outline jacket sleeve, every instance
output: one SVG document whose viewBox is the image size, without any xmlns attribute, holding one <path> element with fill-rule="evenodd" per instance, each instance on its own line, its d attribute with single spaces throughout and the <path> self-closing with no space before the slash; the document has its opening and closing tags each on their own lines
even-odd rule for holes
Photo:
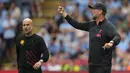
<svg viewBox="0 0 130 73">
<path fill-rule="evenodd" d="M 89 31 L 89 30 L 91 27 L 91 22 L 81 23 L 78 22 L 72 18 L 68 15 L 64 18 L 68 21 L 68 23 L 74 27 L 74 28 L 82 30 Z"/>
<path fill-rule="evenodd" d="M 48 49 L 45 43 L 44 39 L 41 39 L 41 45 L 40 43 L 41 47 L 41 53 L 42 51 L 41 59 L 45 62 L 47 62 L 49 58 L 49 54 L 50 54 Z"/>
<path fill-rule="evenodd" d="M 20 54 L 19 48 L 20 50 L 18 43 L 18 39 L 15 40 L 16 48 L 16 55 L 17 65 L 20 66 L 18 65 L 19 63 L 19 52 Z M 19 68 L 20 67 L 18 67 L 18 68 Z"/>
<path fill-rule="evenodd" d="M 113 27 L 113 24 L 109 24 L 108 29 L 108 34 L 107 32 L 108 36 L 109 37 L 110 37 L 113 42 L 114 40 L 114 45 L 118 45 L 121 39 L 121 38 L 118 32 L 117 31 L 117 30 L 114 25 Z"/>
<path fill-rule="evenodd" d="M 18 64 L 19 58 L 19 49 L 17 45 L 16 46 L 16 50 L 17 62 Z"/>
</svg>

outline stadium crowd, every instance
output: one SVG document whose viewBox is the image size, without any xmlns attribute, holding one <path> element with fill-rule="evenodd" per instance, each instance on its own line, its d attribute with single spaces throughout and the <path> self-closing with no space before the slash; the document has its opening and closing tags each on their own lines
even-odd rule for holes
<svg viewBox="0 0 130 73">
<path fill-rule="evenodd" d="M 86 71 L 88 65 L 87 61 L 88 57 L 88 53 L 89 45 L 88 47 L 89 36 L 88 38 L 89 33 L 75 29 L 69 24 L 68 24 L 60 14 L 59 15 L 55 9 L 55 15 L 51 18 L 46 18 L 46 21 L 40 27 L 39 32 L 37 32 L 37 34 L 43 37 L 49 50 L 50 50 L 51 54 L 50 58 L 48 62 L 42 65 L 42 70 L 55 71 Z M 116 48 L 113 53 L 112 66 L 112 70 L 117 71 L 130 71 L 130 0 L 62 0 L 60 3 L 70 15 L 78 21 L 81 22 L 85 22 L 91 20 L 91 14 L 87 6 L 89 4 L 93 4 L 99 1 L 100 2 L 101 1 L 106 4 L 107 8 L 108 8 L 107 15 L 106 15 L 108 20 L 110 20 L 113 24 L 113 25 L 117 27 L 119 32 L 121 36 L 121 41 L 119 45 Z M 35 4 L 35 0 L 21 0 L 21 4 L 18 0 L 14 0 L 14 3 L 9 0 L 0 0 L 0 36 L 1 34 L 0 41 L 0 60 L 1 66 L 5 57 L 8 61 L 12 60 L 12 52 L 15 48 L 13 45 L 16 43 L 14 42 L 16 35 L 21 32 L 20 31 L 19 27 L 23 18 L 30 17 L 34 18 L 35 17 L 39 17 L 43 16 L 39 9 L 39 5 Z M 15 67 L 16 63 L 14 63 L 11 67 Z M 37 14 L 37 10 L 38 12 L 40 14 Z M 37 0 L 40 1 L 44 1 L 42 0 Z M 1 2 L 4 1 L 6 2 Z"/>
</svg>

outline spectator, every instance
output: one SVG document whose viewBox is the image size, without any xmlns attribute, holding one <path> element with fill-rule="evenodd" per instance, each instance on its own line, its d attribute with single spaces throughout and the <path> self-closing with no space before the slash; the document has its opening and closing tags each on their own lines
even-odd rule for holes
<svg viewBox="0 0 130 73">
<path fill-rule="evenodd" d="M 121 34 L 121 40 L 117 47 L 116 52 L 117 52 L 117 56 L 121 57 L 122 59 L 123 57 L 123 56 L 125 53 L 128 47 L 128 42 L 129 42 L 128 38 L 123 30 L 122 32 L 121 30 L 120 36 Z"/>
<path fill-rule="evenodd" d="M 129 7 L 130 9 L 130 2 L 129 4 L 128 0 L 123 0 L 122 3 L 123 7 L 122 5 L 122 10 L 121 10 L 123 15 L 125 16 L 130 12 Z"/>
<path fill-rule="evenodd" d="M 49 45 L 50 37 L 50 36 L 46 30 L 44 30 L 46 29 L 42 27 L 41 29 L 40 27 L 40 30 L 37 34 L 43 38 L 47 46 Z"/>
<path fill-rule="evenodd" d="M 50 51 L 52 56 L 59 53 L 60 49 L 59 50 L 59 46 L 60 45 L 56 44 L 56 38 L 54 37 L 52 37 L 48 46 L 48 47 Z"/>
<path fill-rule="evenodd" d="M 3 38 L 6 44 L 5 53 L 6 51 L 7 60 L 8 58 L 10 62 L 11 58 L 10 56 L 12 56 L 12 51 L 14 43 L 14 39 L 16 35 L 15 31 L 17 24 L 17 23 L 15 19 L 11 18 L 11 16 L 8 12 L 7 17 L 8 18 L 4 20 L 2 26 L 4 31 L 3 34 Z"/>
<path fill-rule="evenodd" d="M 0 36 L 0 68 L 1 70 L 1 66 L 4 58 L 4 51 L 5 45 L 2 38 Z"/>
<path fill-rule="evenodd" d="M 58 61 L 56 57 L 51 57 L 51 62 L 48 66 L 48 70 L 51 71 L 61 71 L 61 65 L 60 65 L 56 62 Z"/>
<path fill-rule="evenodd" d="M 18 21 L 20 20 L 21 11 L 19 7 L 18 6 L 17 7 L 15 3 L 11 3 L 10 9 L 9 10 L 11 17 L 12 18 Z"/>
<path fill-rule="evenodd" d="M 4 3 L 0 3 L 0 7 L 1 19 L 4 20 L 6 19 L 7 11 L 5 8 L 5 7 Z"/>
<path fill-rule="evenodd" d="M 3 32 L 3 26 L 2 28 L 3 21 L 2 16 L 0 11 L 0 35 L 2 38 Z"/>
<path fill-rule="evenodd" d="M 115 25 L 116 25 L 116 21 L 121 18 L 121 12 L 120 8 L 113 8 L 112 10 L 112 14 L 107 18 Z"/>
<path fill-rule="evenodd" d="M 108 8 L 115 9 L 116 8 L 120 8 L 122 6 L 121 1 L 122 0 L 108 0 L 111 2 L 109 3 L 108 4 Z"/>
<path fill-rule="evenodd" d="M 128 46 L 128 47 L 126 51 L 126 53 L 128 53 L 129 55 L 130 51 L 130 40 Z"/>
</svg>

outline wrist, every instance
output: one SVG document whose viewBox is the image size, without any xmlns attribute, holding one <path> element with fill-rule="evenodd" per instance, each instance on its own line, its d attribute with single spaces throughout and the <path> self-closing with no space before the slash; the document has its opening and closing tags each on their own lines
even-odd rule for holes
<svg viewBox="0 0 130 73">
<path fill-rule="evenodd" d="M 114 41 L 110 41 L 109 43 L 114 44 Z"/>
<path fill-rule="evenodd" d="M 64 11 L 62 15 L 65 17 L 67 16 L 67 13 L 65 12 Z"/>
<path fill-rule="evenodd" d="M 42 63 L 43 63 L 43 60 L 42 59 L 38 60 Z"/>
</svg>

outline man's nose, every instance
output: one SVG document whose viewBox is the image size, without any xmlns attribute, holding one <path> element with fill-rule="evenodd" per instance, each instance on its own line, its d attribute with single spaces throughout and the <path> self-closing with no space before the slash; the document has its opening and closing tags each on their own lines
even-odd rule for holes
<svg viewBox="0 0 130 73">
<path fill-rule="evenodd" d="M 24 27 L 27 28 L 27 26 Z"/>
</svg>

